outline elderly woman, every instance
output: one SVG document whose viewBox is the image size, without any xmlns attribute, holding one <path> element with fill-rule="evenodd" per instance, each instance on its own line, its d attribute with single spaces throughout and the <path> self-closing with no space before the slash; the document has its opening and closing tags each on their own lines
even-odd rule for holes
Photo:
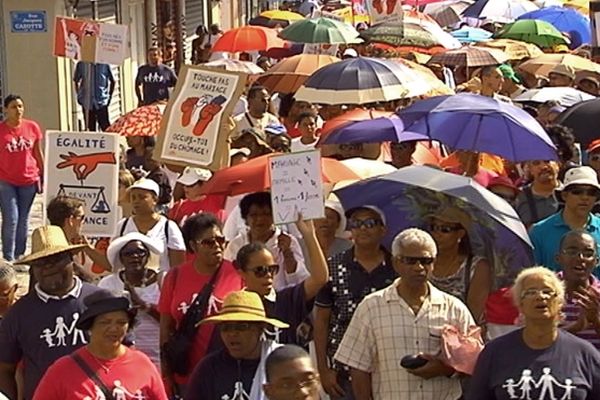
<svg viewBox="0 0 600 400">
<path fill-rule="evenodd" d="M 492 271 L 490 265 L 484 258 L 474 255 L 471 248 L 467 231 L 472 222 L 468 214 L 455 207 L 448 207 L 430 217 L 429 231 L 436 242 L 439 254 L 430 280 L 436 287 L 461 299 L 468 306 L 476 321 L 480 321 L 485 309 L 485 304 L 492 287 Z"/>
<path fill-rule="evenodd" d="M 153 253 L 157 256 L 162 252 L 163 244 L 137 232 L 133 232 L 116 239 L 107 248 L 107 257 L 114 273 L 102 279 L 98 286 L 108 290 L 118 296 L 124 296 L 130 299 L 134 306 L 138 311 L 138 323 L 133 330 L 135 337 L 136 348 L 146 354 L 156 366 L 160 366 L 159 337 L 159 315 L 156 307 L 159 301 L 161 284 L 158 273 L 147 267 Z"/>
<path fill-rule="evenodd" d="M 559 278 L 551 271 L 543 267 L 536 267 L 523 270 L 517 277 L 512 291 L 513 299 L 524 319 L 524 327 L 489 342 L 480 355 L 465 400 L 479 400 L 538 399 L 591 400 L 600 398 L 600 353 L 589 343 L 567 332 L 558 329 L 564 298 L 565 289 Z"/>
<path fill-rule="evenodd" d="M 88 344 L 72 353 L 57 360 L 47 371 L 37 387 L 33 398 L 37 400 L 64 399 L 141 399 L 166 400 L 167 398 L 159 372 L 146 355 L 139 351 L 127 347 L 121 343 L 134 324 L 135 312 L 127 298 L 113 296 L 109 291 L 101 290 L 87 296 L 84 301 L 86 308 L 77 322 L 77 328 L 89 331 L 90 339 Z"/>
</svg>

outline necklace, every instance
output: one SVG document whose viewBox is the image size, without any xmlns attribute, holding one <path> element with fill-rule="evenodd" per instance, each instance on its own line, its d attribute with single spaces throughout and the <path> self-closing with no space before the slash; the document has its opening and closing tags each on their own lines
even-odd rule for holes
<svg viewBox="0 0 600 400">
<path fill-rule="evenodd" d="M 104 371 L 107 375 L 109 373 L 110 369 L 111 368 L 107 366 L 99 359 L 88 349 L 89 353 L 92 357 L 97 363 Z"/>
</svg>

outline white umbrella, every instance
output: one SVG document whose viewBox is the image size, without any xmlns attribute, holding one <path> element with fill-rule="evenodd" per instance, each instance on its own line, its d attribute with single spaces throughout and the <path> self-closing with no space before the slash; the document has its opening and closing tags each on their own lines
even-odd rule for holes
<svg viewBox="0 0 600 400">
<path fill-rule="evenodd" d="M 480 0 L 466 9 L 463 15 L 467 17 L 472 17 L 500 22 L 512 22 L 520 16 L 525 13 L 539 9 L 533 2 L 526 0 Z"/>
<path fill-rule="evenodd" d="M 228 71 L 241 72 L 252 75 L 257 74 L 261 74 L 265 72 L 264 70 L 257 65 L 251 62 L 237 60 L 231 59 L 219 59 L 204 64 L 204 66 L 222 69 L 224 69 Z"/>
<path fill-rule="evenodd" d="M 586 100 L 590 100 L 595 98 L 594 96 L 570 87 L 546 87 L 544 88 L 527 90 L 512 100 L 516 102 L 529 102 L 544 103 L 550 100 L 555 100 L 565 107 L 569 107 L 575 104 Z"/>
</svg>

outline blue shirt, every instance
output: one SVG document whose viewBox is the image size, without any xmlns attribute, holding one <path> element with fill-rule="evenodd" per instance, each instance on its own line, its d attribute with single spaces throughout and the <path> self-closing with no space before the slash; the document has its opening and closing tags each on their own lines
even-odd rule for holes
<svg viewBox="0 0 600 400">
<path fill-rule="evenodd" d="M 110 86 L 115 80 L 111 68 L 108 64 L 96 64 L 79 61 L 76 66 L 73 80 L 79 84 L 79 89 L 77 95 L 77 101 L 84 109 L 98 109 L 107 106 L 110 100 Z M 88 99 L 88 87 L 91 87 L 93 96 Z M 90 83 L 87 79 L 91 79 Z"/>
<path fill-rule="evenodd" d="M 534 224 L 529 232 L 530 238 L 534 247 L 534 257 L 536 264 L 544 266 L 555 271 L 559 271 L 560 267 L 555 260 L 555 256 L 558 252 L 561 238 L 567 233 L 572 230 L 564 221 L 562 215 L 562 210 L 560 212 L 553 214 L 547 218 Z M 585 230 L 589 232 L 595 239 L 597 243 L 600 243 L 600 217 L 594 214 L 590 214 Z M 600 272 L 596 268 L 594 273 L 597 277 Z"/>
</svg>

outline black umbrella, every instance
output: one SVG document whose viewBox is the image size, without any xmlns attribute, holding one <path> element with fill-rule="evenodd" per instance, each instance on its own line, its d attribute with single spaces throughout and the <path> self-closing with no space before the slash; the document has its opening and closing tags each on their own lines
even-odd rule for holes
<svg viewBox="0 0 600 400">
<path fill-rule="evenodd" d="M 556 123 L 566 126 L 572 129 L 576 138 L 581 144 L 583 148 L 587 148 L 590 142 L 600 137 L 600 98 L 578 103 L 561 113 L 557 118 Z"/>
</svg>

